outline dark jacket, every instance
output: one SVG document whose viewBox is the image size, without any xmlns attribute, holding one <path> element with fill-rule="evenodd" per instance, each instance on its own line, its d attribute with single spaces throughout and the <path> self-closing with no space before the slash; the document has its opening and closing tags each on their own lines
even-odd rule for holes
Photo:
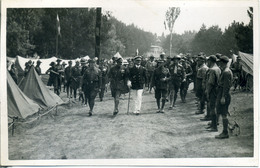
<svg viewBox="0 0 260 168">
<path fill-rule="evenodd" d="M 164 79 L 168 79 L 170 76 L 169 69 L 164 67 L 160 67 L 156 69 L 155 70 L 153 74 L 151 87 L 152 85 L 152 87 L 155 86 L 156 88 L 157 89 L 166 89 L 167 91 L 168 85 L 168 80 L 164 80 Z"/>
<path fill-rule="evenodd" d="M 129 69 L 129 80 L 130 80 L 132 85 L 132 89 L 136 89 L 135 90 L 139 89 L 143 89 L 144 83 L 145 85 L 146 77 L 146 69 L 142 66 L 141 66 L 138 68 L 135 66 Z"/>
<path fill-rule="evenodd" d="M 127 88 L 128 73 L 129 73 L 127 69 L 123 66 L 120 66 L 116 65 L 114 66 L 110 69 L 110 70 L 108 74 L 108 78 L 110 79 L 110 84 L 111 90 L 118 90 L 122 92 L 122 93 L 126 93 L 130 90 L 127 90 L 128 86 Z"/>
</svg>

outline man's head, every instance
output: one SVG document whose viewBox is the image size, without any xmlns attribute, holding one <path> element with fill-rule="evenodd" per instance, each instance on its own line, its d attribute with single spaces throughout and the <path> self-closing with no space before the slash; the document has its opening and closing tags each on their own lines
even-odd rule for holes
<svg viewBox="0 0 260 168">
<path fill-rule="evenodd" d="M 51 62 L 49 65 L 53 67 L 55 66 L 55 62 Z"/>
<path fill-rule="evenodd" d="M 58 65 L 59 65 L 62 60 L 58 58 L 56 61 Z"/>
<path fill-rule="evenodd" d="M 205 63 L 206 59 L 204 56 L 199 56 L 197 62 L 199 66 L 200 66 Z"/>
<path fill-rule="evenodd" d="M 219 67 L 223 70 L 226 68 L 229 61 L 229 58 L 226 56 L 221 56 L 219 59 Z"/>
<path fill-rule="evenodd" d="M 39 59 L 37 62 L 37 65 L 40 65 L 42 63 Z"/>
<path fill-rule="evenodd" d="M 135 55 L 134 60 L 135 65 L 139 65 L 137 66 L 141 65 L 142 58 L 140 57 L 142 56 L 136 56 Z"/>
<path fill-rule="evenodd" d="M 163 51 L 160 55 L 160 59 L 164 59 L 165 55 L 165 53 Z"/>
<path fill-rule="evenodd" d="M 180 59 L 181 61 L 181 56 L 179 55 L 177 55 L 173 57 L 172 60 L 173 60 L 175 64 L 179 63 Z"/>
<path fill-rule="evenodd" d="M 158 61 L 157 59 L 157 65 L 158 67 L 162 67 L 164 64 L 164 60 L 163 59 L 159 59 Z"/>
<path fill-rule="evenodd" d="M 95 60 L 94 59 L 90 59 L 88 60 L 89 66 L 92 70 L 95 66 Z"/>
<path fill-rule="evenodd" d="M 71 67 L 72 65 L 72 61 L 70 61 L 72 60 L 68 61 L 69 66 Z"/>
<path fill-rule="evenodd" d="M 150 57 L 151 62 L 152 61 L 154 61 L 154 57 L 155 58 L 152 54 Z"/>
<path fill-rule="evenodd" d="M 120 65 L 121 66 L 123 61 L 121 57 L 117 58 L 116 61 L 117 65 Z"/>
<path fill-rule="evenodd" d="M 64 66 L 68 65 L 64 62 L 62 64 L 62 66 L 66 67 Z"/>
<path fill-rule="evenodd" d="M 208 59 L 208 66 L 211 67 L 217 62 L 217 57 L 214 55 L 210 55 Z"/>
<path fill-rule="evenodd" d="M 79 67 L 80 63 L 77 59 L 76 64 L 77 67 L 78 65 Z"/>
</svg>

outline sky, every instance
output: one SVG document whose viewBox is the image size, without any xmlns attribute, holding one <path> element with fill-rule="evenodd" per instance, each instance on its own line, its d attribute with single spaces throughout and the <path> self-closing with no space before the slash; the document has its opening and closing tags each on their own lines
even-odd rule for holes
<svg viewBox="0 0 260 168">
<path fill-rule="evenodd" d="M 174 25 L 174 32 L 181 35 L 184 31 L 193 30 L 198 31 L 204 22 L 207 28 L 213 25 L 217 25 L 224 31 L 234 20 L 238 22 L 243 22 L 248 25 L 250 19 L 247 14 L 248 6 L 237 6 L 235 7 L 180 7 L 181 11 L 179 16 L 176 21 Z M 165 20 L 165 13 L 169 7 L 165 6 L 151 6 L 147 7 L 140 5 L 136 5 L 130 4 L 129 7 L 127 2 L 125 6 L 117 7 L 104 8 L 104 11 L 111 11 L 113 16 L 114 16 L 119 20 L 127 24 L 131 24 L 133 23 L 138 27 L 146 31 L 149 31 L 158 35 L 165 34 L 169 34 L 169 29 L 165 30 L 164 22 Z"/>
</svg>

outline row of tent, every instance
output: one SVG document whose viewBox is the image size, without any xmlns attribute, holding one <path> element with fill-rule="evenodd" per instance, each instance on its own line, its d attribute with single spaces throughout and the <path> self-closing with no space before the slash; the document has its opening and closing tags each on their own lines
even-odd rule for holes
<svg viewBox="0 0 260 168">
<path fill-rule="evenodd" d="M 7 72 L 7 96 L 8 116 L 11 117 L 16 117 L 24 119 L 36 113 L 41 109 L 47 109 L 45 108 L 51 107 L 65 103 L 64 102 L 64 101 L 52 91 L 48 89 L 39 76 L 36 72 L 34 67 L 32 66 L 28 75 L 24 78 L 22 80 L 19 84 L 19 86 L 15 83 L 8 71 Z"/>
</svg>

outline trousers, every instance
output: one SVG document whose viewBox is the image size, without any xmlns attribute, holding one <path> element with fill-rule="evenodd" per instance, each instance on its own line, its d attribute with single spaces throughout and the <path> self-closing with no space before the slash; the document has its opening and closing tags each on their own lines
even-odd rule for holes
<svg viewBox="0 0 260 168">
<path fill-rule="evenodd" d="M 134 113 L 139 113 L 141 109 L 142 99 L 143 89 L 136 89 L 138 90 L 132 89 L 131 94 L 132 92 L 132 97 L 134 101 Z"/>
</svg>

